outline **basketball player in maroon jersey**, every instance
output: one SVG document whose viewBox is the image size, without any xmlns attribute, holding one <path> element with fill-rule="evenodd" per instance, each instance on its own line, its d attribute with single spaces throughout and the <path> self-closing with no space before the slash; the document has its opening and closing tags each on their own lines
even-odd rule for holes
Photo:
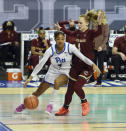
<svg viewBox="0 0 126 131">
<path fill-rule="evenodd" d="M 75 43 L 78 48 L 81 52 L 83 54 L 93 61 L 94 59 L 94 45 L 93 41 L 95 37 L 96 37 L 102 33 L 101 26 L 101 21 L 103 18 L 102 14 L 98 15 L 100 16 L 94 16 L 97 14 L 84 14 L 80 16 L 78 22 L 79 29 L 75 31 L 70 31 L 63 28 L 58 25 L 59 24 L 55 25 L 56 28 L 63 31 L 63 32 L 76 38 L 76 42 Z M 69 105 L 72 99 L 72 96 L 74 92 L 80 97 L 82 105 L 82 115 L 84 116 L 88 114 L 90 109 L 89 106 L 89 101 L 85 98 L 85 94 L 82 88 L 84 84 L 86 84 L 88 79 L 90 78 L 93 73 L 93 67 L 89 67 L 88 65 L 84 63 L 76 57 L 75 56 L 72 62 L 72 67 L 70 71 L 70 77 L 67 90 L 65 97 L 64 105 L 63 106 L 59 111 L 54 114 L 57 116 L 66 115 L 69 111 Z M 92 20 L 93 19 L 97 17 L 98 25 L 98 29 L 97 31 L 93 30 L 89 30 L 89 26 L 90 20 Z"/>
</svg>

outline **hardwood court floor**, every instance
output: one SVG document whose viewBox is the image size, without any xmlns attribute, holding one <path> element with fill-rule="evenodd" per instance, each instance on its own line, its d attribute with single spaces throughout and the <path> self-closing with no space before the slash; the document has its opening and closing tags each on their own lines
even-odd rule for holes
<svg viewBox="0 0 126 131">
<path fill-rule="evenodd" d="M 32 111 L 26 110 L 19 114 L 14 114 L 13 112 L 16 106 L 22 103 L 24 98 L 25 97 L 33 92 L 36 88 L 0 88 L 0 121 L 10 128 L 15 131 L 125 131 L 126 129 L 126 88 L 124 87 L 91 87 L 93 88 L 87 87 L 82 88 L 84 89 L 86 93 L 86 97 L 90 102 L 90 113 L 86 116 L 81 116 L 81 107 L 79 98 L 75 95 L 74 94 L 73 99 L 70 108 L 70 113 L 66 116 L 54 116 L 54 112 L 58 110 L 62 105 L 64 100 L 64 94 L 66 90 L 66 88 L 61 88 L 54 107 L 53 115 L 51 116 L 46 115 L 44 111 L 45 111 L 46 106 L 48 103 L 50 96 L 51 88 L 43 95 L 39 97 L 39 107 L 35 110 Z"/>
</svg>

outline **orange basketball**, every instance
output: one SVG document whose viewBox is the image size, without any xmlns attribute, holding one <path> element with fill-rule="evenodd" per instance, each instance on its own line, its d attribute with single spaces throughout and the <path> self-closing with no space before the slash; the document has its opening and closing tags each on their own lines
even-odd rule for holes
<svg viewBox="0 0 126 131">
<path fill-rule="evenodd" d="M 31 109 L 36 109 L 38 107 L 39 101 L 37 97 L 33 95 L 29 95 L 31 96 L 27 96 L 24 100 L 24 104 L 26 108 Z"/>
</svg>

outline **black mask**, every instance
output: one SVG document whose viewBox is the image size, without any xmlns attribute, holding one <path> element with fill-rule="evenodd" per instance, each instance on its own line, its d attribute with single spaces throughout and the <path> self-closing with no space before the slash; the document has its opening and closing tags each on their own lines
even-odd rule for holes
<svg viewBox="0 0 126 131">
<path fill-rule="evenodd" d="M 69 30 L 74 31 L 75 31 L 76 27 L 75 29 L 75 26 L 71 27 L 70 26 Z"/>
<path fill-rule="evenodd" d="M 7 26 L 8 31 L 9 30 L 12 30 L 12 26 Z"/>
<path fill-rule="evenodd" d="M 41 42 L 43 39 L 39 37 L 38 38 Z"/>
</svg>

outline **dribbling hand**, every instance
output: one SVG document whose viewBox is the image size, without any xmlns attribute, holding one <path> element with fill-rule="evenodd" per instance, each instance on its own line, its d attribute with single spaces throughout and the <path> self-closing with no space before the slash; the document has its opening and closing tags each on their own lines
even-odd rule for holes
<svg viewBox="0 0 126 131">
<path fill-rule="evenodd" d="M 25 87 L 26 87 L 28 83 L 32 80 L 32 76 L 31 76 L 25 81 L 24 86 Z"/>
</svg>

